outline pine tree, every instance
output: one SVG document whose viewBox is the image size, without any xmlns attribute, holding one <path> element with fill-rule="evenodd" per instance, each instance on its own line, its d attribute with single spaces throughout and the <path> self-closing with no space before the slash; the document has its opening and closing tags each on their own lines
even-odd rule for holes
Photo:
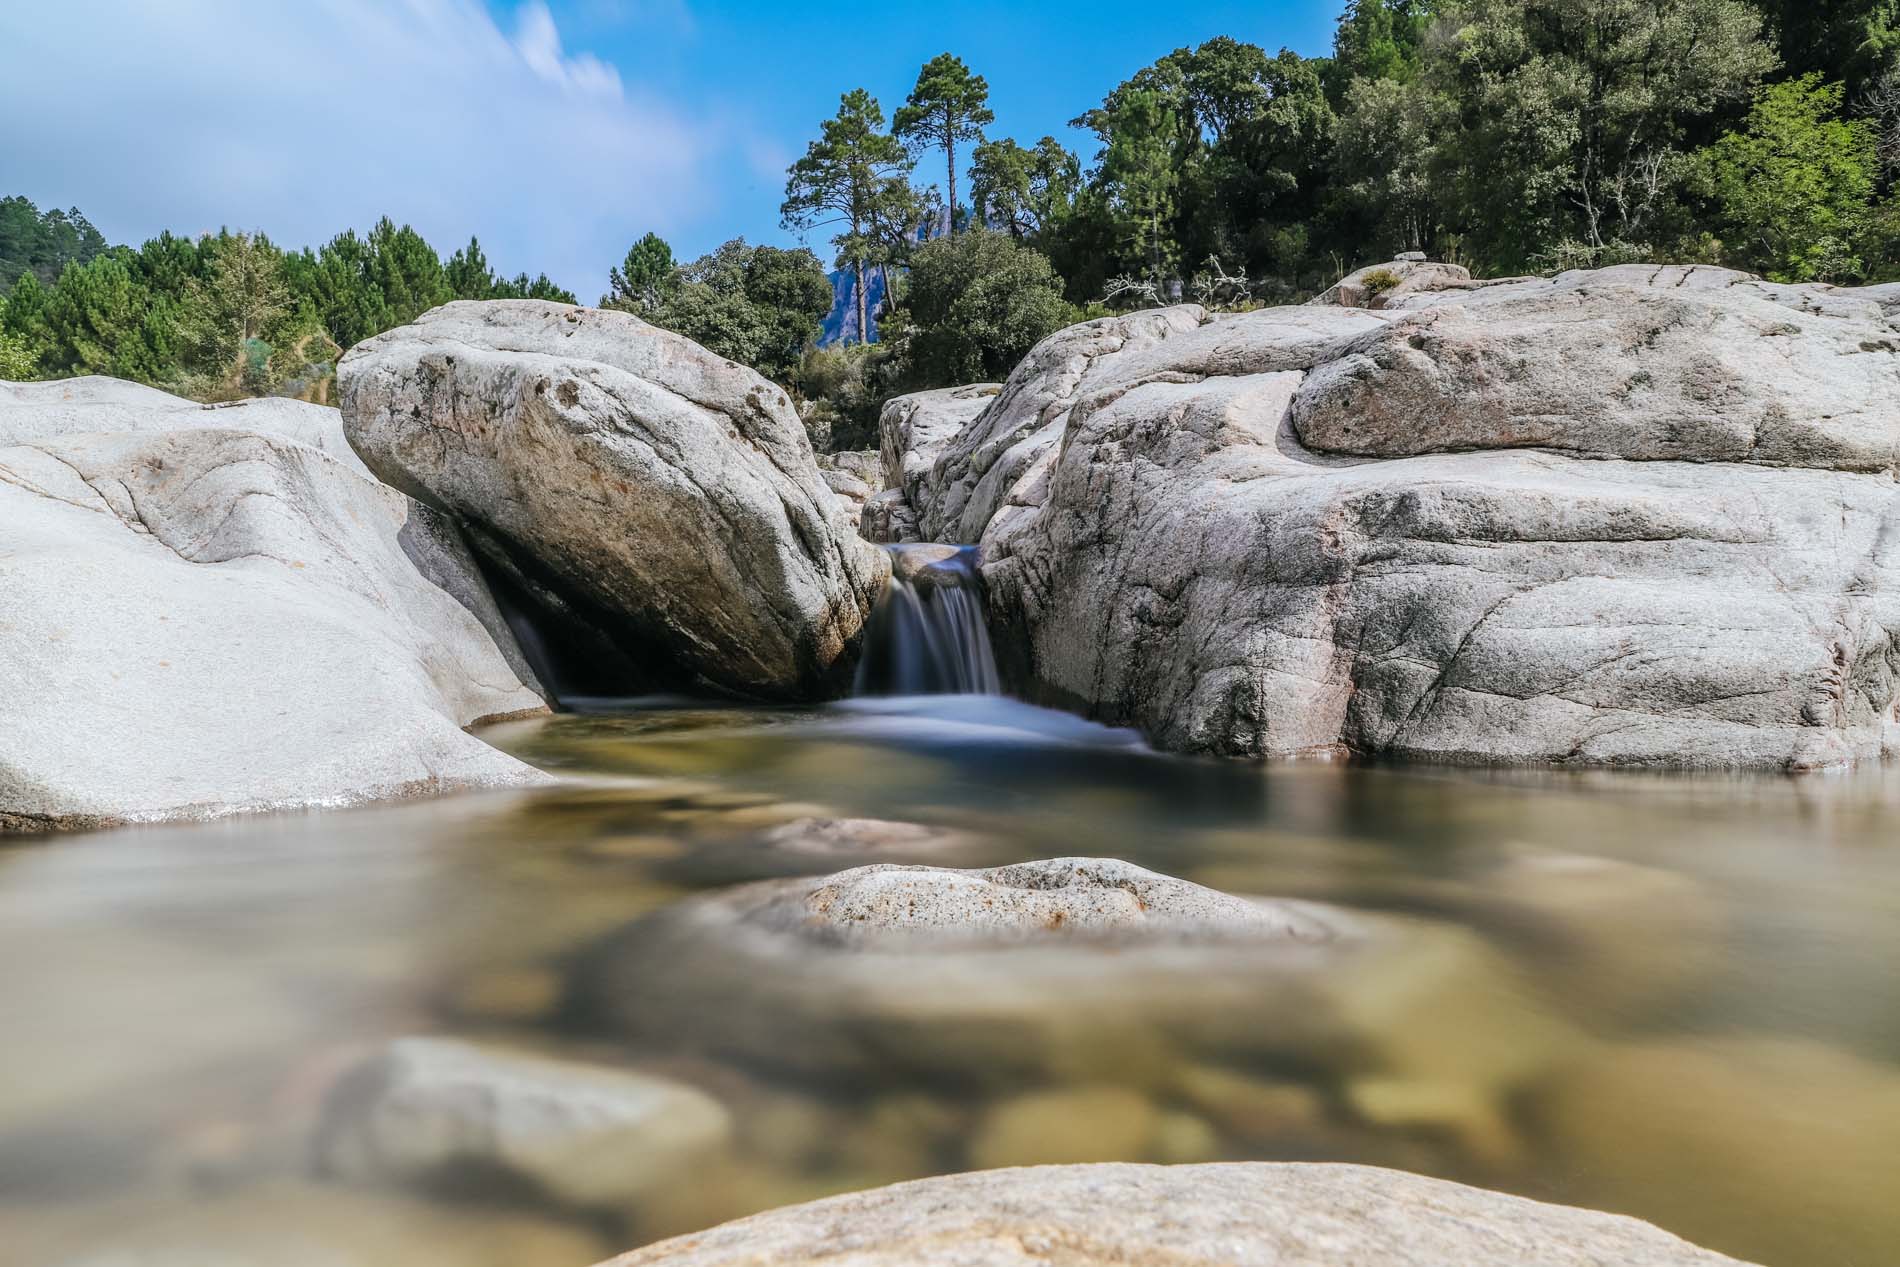
<svg viewBox="0 0 1900 1267">
<path fill-rule="evenodd" d="M 893 205 L 909 196 L 908 175 L 913 163 L 899 140 L 884 131 L 885 118 L 880 106 L 865 90 L 859 89 L 843 95 L 837 116 L 824 122 L 821 135 L 789 171 L 781 224 L 798 232 L 829 223 L 844 226 L 833 241 L 855 272 L 859 341 L 866 341 L 869 314 L 866 296 L 866 265 L 877 261 L 885 249 L 879 227 L 889 220 Z"/>
<path fill-rule="evenodd" d="M 984 138 L 982 129 L 995 120 L 988 106 L 988 86 L 983 76 L 972 75 L 963 60 L 945 52 L 924 66 L 905 106 L 898 110 L 893 121 L 893 134 L 916 149 L 942 149 L 947 159 L 947 199 L 950 231 L 954 234 L 957 205 L 957 147 L 961 141 L 980 146 Z"/>
</svg>

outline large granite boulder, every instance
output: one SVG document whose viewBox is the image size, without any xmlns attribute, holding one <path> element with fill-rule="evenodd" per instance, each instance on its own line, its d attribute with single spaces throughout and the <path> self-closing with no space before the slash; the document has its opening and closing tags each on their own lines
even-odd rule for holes
<svg viewBox="0 0 1900 1267">
<path fill-rule="evenodd" d="M 464 732 L 484 719 L 545 711 L 545 705 L 462 541 L 445 518 L 359 473 L 352 459 L 293 439 L 285 429 L 234 430 L 229 423 L 282 418 L 265 405 L 207 412 L 138 387 L 91 380 L 41 414 L 34 402 L 61 385 L 21 385 L 0 408 L 0 697 L 0 831 L 211 817 L 241 811 L 341 805 L 454 788 L 540 783 L 545 777 Z M 337 434 L 334 412 L 289 410 L 316 440 Z"/>
<path fill-rule="evenodd" d="M 1106 1164 L 992 1170 L 905 1183 L 777 1210 L 633 1251 L 601 1267 L 796 1267 L 819 1262 L 865 1267 L 1099 1267 L 1143 1262 L 1185 1267 L 1564 1267 L 1735 1267 L 1739 1260 L 1706 1251 L 1635 1219 L 1539 1202 L 1397 1171 L 1336 1164 L 1228 1163 L 1185 1166 Z"/>
<path fill-rule="evenodd" d="M 694 686 L 763 698 L 800 698 L 841 692 L 848 685 L 855 646 L 886 571 L 882 554 L 857 537 L 819 473 L 804 429 L 786 393 L 754 372 L 628 314 L 533 301 L 455 302 L 354 347 L 338 367 L 341 402 L 349 438 L 379 477 L 468 525 L 477 544 L 538 607 L 545 632 L 603 654 L 612 648 L 655 685 Z"/>
<path fill-rule="evenodd" d="M 1876 296 L 1824 287 L 1778 287 L 1723 270 L 1631 268 L 1408 295 L 1383 312 L 1334 307 L 1267 310 L 1192 326 L 1175 310 L 1148 316 L 1170 332 L 1097 355 L 1079 388 L 1068 360 L 1040 369 L 1077 331 L 1054 336 L 1003 394 L 1068 401 L 1034 488 L 1017 491 L 1011 512 L 924 518 L 949 539 L 981 540 L 1000 662 L 1023 688 L 1111 723 L 1138 725 L 1165 747 L 1243 756 L 1342 751 L 1458 762 L 1820 768 L 1900 753 L 1900 505 L 1900 340 Z M 988 412 L 939 459 L 988 444 Z"/>
</svg>

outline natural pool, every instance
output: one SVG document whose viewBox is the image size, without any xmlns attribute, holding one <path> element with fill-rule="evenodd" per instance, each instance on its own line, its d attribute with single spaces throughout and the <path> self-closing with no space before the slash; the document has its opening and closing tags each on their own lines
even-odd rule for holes
<svg viewBox="0 0 1900 1267">
<path fill-rule="evenodd" d="M 655 703 L 495 728 L 492 742 L 574 781 L 540 792 L 12 844 L 0 861 L 0 1265 L 582 1266 L 640 1241 L 832 1191 L 969 1168 L 1048 1160 L 1314 1159 L 1377 1163 L 1644 1217 L 1710 1247 L 1779 1267 L 1856 1267 L 1893 1261 L 1900 1209 L 1900 770 L 1806 779 L 1500 774 L 1297 764 L 1264 768 L 1161 757 L 1124 735 L 995 698 L 869 700 L 829 709 L 747 710 Z M 1068 855 L 1111 856 L 1227 891 L 1337 904 L 1370 931 L 1363 952 L 1272 964 L 1211 953 L 945 951 L 878 981 L 851 979 L 828 954 L 735 959 L 725 943 L 635 922 L 738 883 L 892 861 L 970 867 Z M 397 1187 L 338 1172 L 323 1143 L 339 1080 L 391 1037 L 451 1035 L 657 1074 L 708 1093 L 730 1116 L 729 1138 L 626 1201 L 570 1202 L 478 1172 Z M 789 827 L 811 820 L 888 819 L 926 829 Z"/>
</svg>

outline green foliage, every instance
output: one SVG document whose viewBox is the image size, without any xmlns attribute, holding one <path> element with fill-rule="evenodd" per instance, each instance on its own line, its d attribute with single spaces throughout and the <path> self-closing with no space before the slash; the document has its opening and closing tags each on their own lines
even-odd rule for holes
<svg viewBox="0 0 1900 1267">
<path fill-rule="evenodd" d="M 1349 0 L 1336 28 L 1333 63 L 1328 76 L 1343 88 L 1356 80 L 1409 82 L 1416 76 L 1422 47 L 1439 5 L 1433 0 Z"/>
<path fill-rule="evenodd" d="M 106 248 L 79 212 L 38 214 L 24 198 L 0 199 L 0 247 L 25 253 L 27 263 L 0 309 L 11 365 L 29 364 L 40 375 L 106 374 L 153 384 L 205 400 L 284 391 L 327 400 L 337 358 L 349 346 L 454 298 L 537 298 L 573 303 L 574 297 L 544 276 L 505 279 L 492 272 L 476 239 L 444 262 L 414 230 L 384 218 L 364 238 L 347 231 L 318 250 L 286 254 L 262 235 L 225 231 L 191 240 L 163 232 L 137 248 Z M 51 279 L 42 277 L 45 262 L 65 256 Z"/>
<path fill-rule="evenodd" d="M 1841 84 L 1824 84 L 1816 73 L 1770 87 L 1754 107 L 1743 130 L 1726 134 L 1702 153 L 1703 172 L 1738 254 L 1779 281 L 1848 280 L 1865 270 L 1859 249 L 1870 227 L 1879 141 L 1872 123 L 1841 118 L 1845 92 Z"/>
<path fill-rule="evenodd" d="M 920 386 L 940 386 L 1005 377 L 1036 343 L 1068 322 L 1069 311 L 1062 297 L 1062 283 L 1046 257 L 999 231 L 981 230 L 924 244 L 912 258 L 905 303 L 912 328 L 906 348 L 911 376 Z"/>
<path fill-rule="evenodd" d="M 875 448 L 879 442 L 879 419 L 884 401 L 903 390 L 904 363 L 898 350 L 902 339 L 877 343 L 807 348 L 793 377 L 793 385 L 803 399 L 801 410 L 813 446 L 823 452 Z"/>
<path fill-rule="evenodd" d="M 822 124 L 821 135 L 791 167 L 781 210 L 782 226 L 801 232 L 820 226 L 838 226 L 834 240 L 841 262 L 849 262 L 856 275 L 860 341 L 868 327 L 866 267 L 891 261 L 899 242 L 912 231 L 919 201 L 908 180 L 913 162 L 900 141 L 885 131 L 882 108 L 866 91 L 859 89 L 842 95 L 837 115 Z"/>
<path fill-rule="evenodd" d="M 659 301 L 651 308 L 630 307 L 641 300 L 615 301 L 608 306 L 629 308 L 654 324 L 687 336 L 719 355 L 750 366 L 783 383 L 792 376 L 805 350 L 815 339 L 833 303 L 832 286 L 818 258 L 806 248 L 791 250 L 749 244 L 736 238 L 653 285 Z"/>
<path fill-rule="evenodd" d="M 37 368 L 37 355 L 22 336 L 0 328 L 0 380 L 11 381 L 26 381 L 34 378 Z"/>
<path fill-rule="evenodd" d="M 1375 299 L 1398 287 L 1402 280 L 1396 273 L 1389 269 L 1373 269 L 1360 280 L 1368 300 Z"/>
<path fill-rule="evenodd" d="M 84 264 L 105 251 L 107 245 L 102 235 L 77 208 L 65 211 L 50 208 L 43 213 L 23 195 L 0 198 L 0 296 L 6 296 L 23 273 L 31 272 L 42 284 L 52 284 L 70 263 Z"/>
<path fill-rule="evenodd" d="M 639 313 L 658 308 L 675 282 L 678 267 L 670 245 L 656 234 L 649 231 L 629 249 L 621 265 L 610 271 L 610 291 L 601 299 L 601 306 Z"/>
<path fill-rule="evenodd" d="M 1743 104 L 1776 61 L 1762 35 L 1762 15 L 1741 0 L 1470 0 L 1448 16 L 1445 38 L 1427 41 L 1422 68 L 1434 141 L 1430 170 L 1442 213 L 1471 227 L 1466 236 L 1482 264 L 1504 272 L 1527 268 L 1551 244 L 1572 237 L 1598 248 L 1612 240 L 1648 241 L 1682 174 L 1690 126 L 1720 109 Z"/>
<path fill-rule="evenodd" d="M 905 105 L 893 116 L 893 135 L 914 149 L 942 149 L 947 163 L 947 204 L 953 214 L 950 219 L 951 232 L 955 234 L 957 201 L 958 144 L 979 145 L 983 140 L 983 129 L 995 120 L 988 106 L 988 85 L 982 76 L 973 75 L 963 60 L 945 52 L 924 65 Z"/>
<path fill-rule="evenodd" d="M 980 225 L 1004 230 L 1019 239 L 1033 239 L 1060 225 L 1072 211 L 1081 183 L 1080 161 L 1053 137 L 1044 136 L 1033 149 L 1026 149 L 1010 139 L 982 144 L 974 151 L 971 171 L 972 195 Z"/>
</svg>

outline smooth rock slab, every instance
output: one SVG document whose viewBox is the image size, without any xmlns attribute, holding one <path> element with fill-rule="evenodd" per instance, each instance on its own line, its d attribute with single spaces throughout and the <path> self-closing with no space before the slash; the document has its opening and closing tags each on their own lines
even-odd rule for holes
<svg viewBox="0 0 1900 1267">
<path fill-rule="evenodd" d="M 275 433 L 203 428 L 164 430 L 165 416 L 140 431 L 65 434 L 55 413 L 52 437 L 0 448 L 0 809 L 0 830 L 94 826 L 211 817 L 246 811 L 335 806 L 450 789 L 546 783 L 547 777 L 463 731 L 481 720 L 546 710 L 460 538 L 446 520 L 317 449 Z"/>
<path fill-rule="evenodd" d="M 517 573 L 524 588 L 548 590 L 541 603 L 581 640 L 606 639 L 661 686 L 693 686 L 770 699 L 842 694 L 865 619 L 886 575 L 883 554 L 859 539 L 816 464 L 805 430 L 784 391 L 748 369 L 627 314 L 532 301 L 454 302 L 352 348 L 338 368 L 347 435 L 379 477 L 470 525 L 479 544 Z"/>
<path fill-rule="evenodd" d="M 731 1129 L 727 1112 L 717 1101 L 690 1086 L 640 1073 L 494 1049 L 449 1039 L 399 1039 L 339 1084 L 327 1108 L 320 1150 L 326 1172 L 364 1183 L 423 1181 L 474 1165 L 513 1173 L 558 1200 L 577 1206 L 625 1206 L 723 1145 Z"/>
<path fill-rule="evenodd" d="M 1344 1165 L 1233 1163 L 1170 1167 L 1113 1164 L 986 1171 L 895 1185 L 770 1212 L 624 1254 L 605 1267 L 1029 1267 L 1116 1267 L 1149 1263 L 1171 1267 L 1661 1267 L 1735 1267 L 1737 1260 L 1697 1248 L 1646 1223 L 1613 1215 L 1553 1205 L 1395 1171 Z"/>
</svg>

